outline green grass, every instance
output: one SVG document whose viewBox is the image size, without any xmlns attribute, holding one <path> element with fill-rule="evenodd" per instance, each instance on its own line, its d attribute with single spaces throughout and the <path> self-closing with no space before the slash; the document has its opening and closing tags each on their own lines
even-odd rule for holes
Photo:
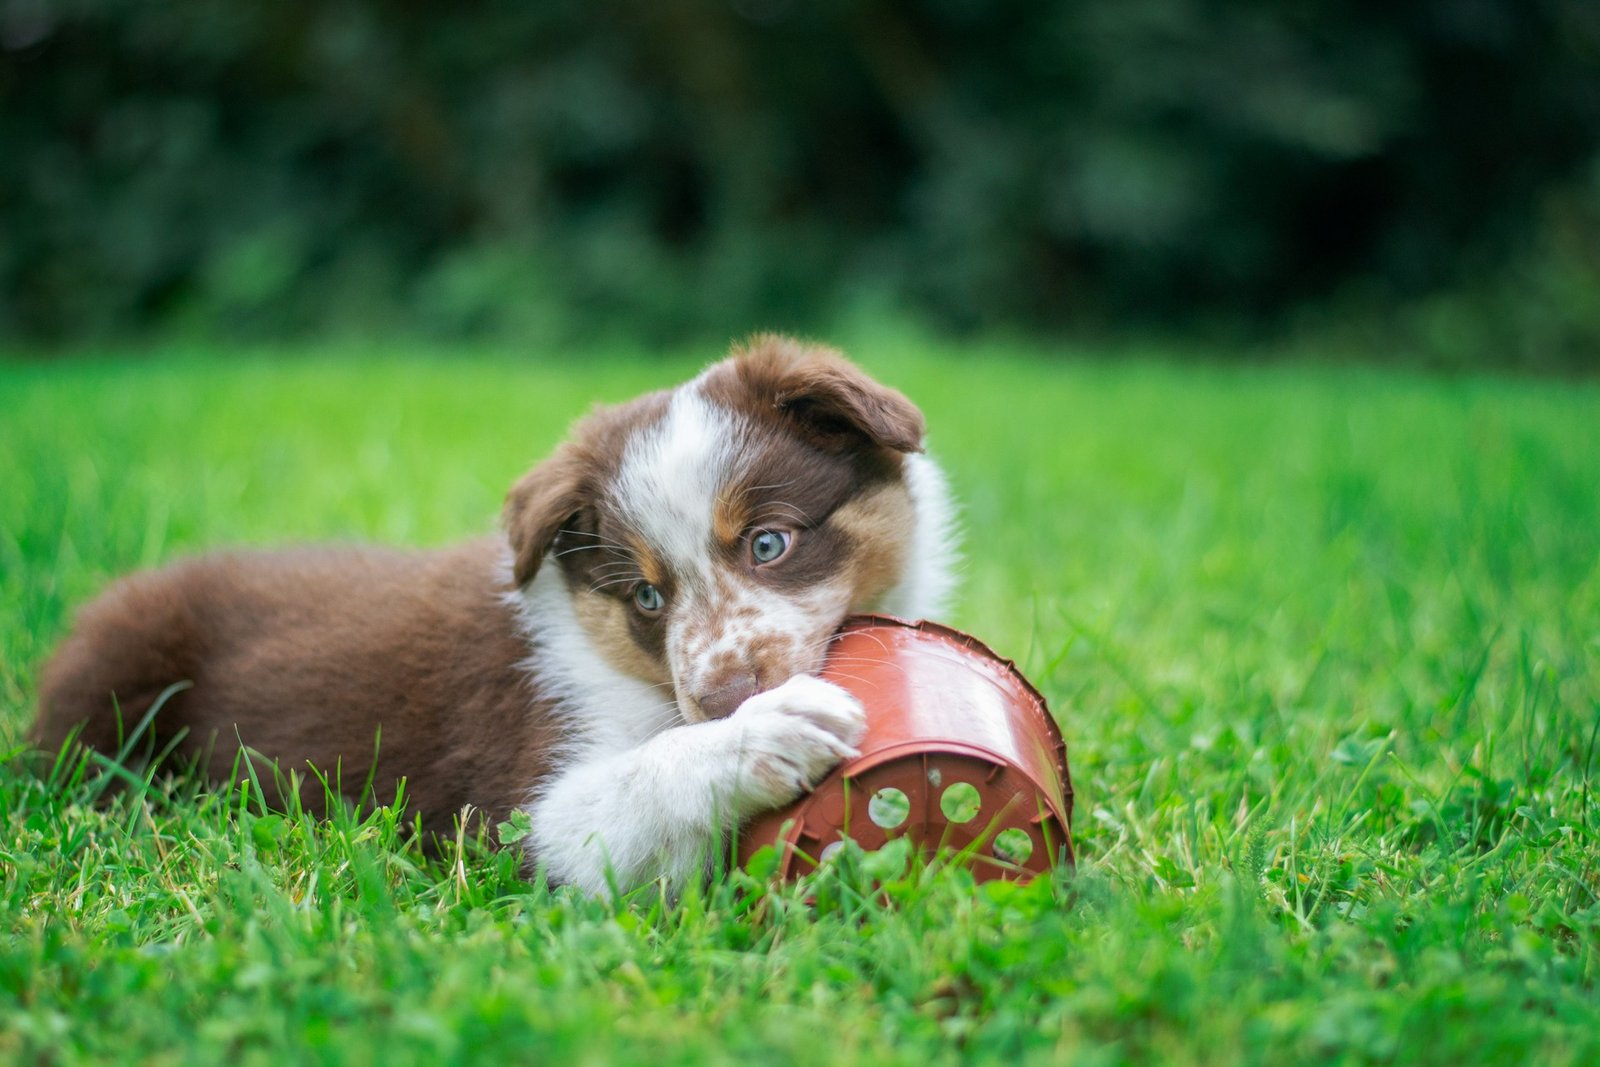
<svg viewBox="0 0 1600 1067">
<path fill-rule="evenodd" d="M 806 889 L 768 890 L 737 878 L 669 908 L 654 894 L 596 903 L 518 880 L 513 858 L 470 840 L 442 858 L 423 855 L 389 810 L 323 822 L 164 782 L 96 806 L 88 779 L 48 787 L 12 765 L 0 771 L 0 1056 L 15 1062 L 747 1062 L 1600 1063 L 1600 808 L 1594 800 L 1600 703 L 1600 389 L 1595 384 L 1420 377 L 1363 370 L 1189 367 L 1148 359 L 1048 361 L 1029 349 L 917 352 L 902 342 L 873 350 L 866 363 L 921 401 L 967 510 L 966 590 L 954 620 L 1017 659 L 1050 700 L 1071 746 L 1081 863 L 1076 878 L 976 889 L 959 870 L 903 870 L 889 857 L 856 857 Z M 116 573 L 215 545 L 345 537 L 430 545 L 489 529 L 504 488 L 588 404 L 679 379 L 695 362 L 577 354 L 558 361 L 327 352 L 226 363 L 177 354 L 0 367 L 0 747 L 15 748 L 40 663 L 78 605 Z"/>
</svg>

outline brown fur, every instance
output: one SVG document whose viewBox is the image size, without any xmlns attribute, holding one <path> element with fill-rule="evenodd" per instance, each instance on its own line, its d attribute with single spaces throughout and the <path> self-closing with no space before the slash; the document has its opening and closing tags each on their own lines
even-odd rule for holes
<svg viewBox="0 0 1600 1067">
<path fill-rule="evenodd" d="M 573 590 L 575 613 L 603 657 L 615 668 L 642 680 L 659 684 L 671 683 L 670 671 L 658 655 L 653 655 L 633 638 L 628 617 L 629 607 L 619 599 L 585 589 Z"/>
<path fill-rule="evenodd" d="M 921 412 L 900 392 L 872 380 L 834 349 L 764 333 L 733 349 L 737 359 L 723 364 L 708 382 L 708 394 L 733 407 L 769 419 L 778 414 L 790 429 L 832 452 L 864 441 L 892 453 L 921 452 L 925 425 Z"/>
<path fill-rule="evenodd" d="M 519 480 L 509 492 L 501 518 L 514 552 L 513 578 L 520 587 L 530 581 L 557 538 L 576 515 L 592 503 L 600 485 L 617 471 L 628 437 L 661 416 L 669 400 L 671 391 L 659 391 L 621 405 L 597 408 L 575 425 L 569 437 L 551 456 Z"/>
<path fill-rule="evenodd" d="M 183 730 L 177 752 L 205 762 L 208 777 L 224 781 L 232 774 L 240 742 L 304 776 L 302 799 L 321 809 L 324 787 L 308 775 L 309 767 L 340 778 L 345 795 L 358 794 L 379 751 L 372 781 L 377 801 L 392 800 L 398 775 L 408 774 L 407 797 L 432 831 L 449 831 L 453 815 L 470 801 L 498 819 L 523 800 L 529 785 L 544 773 L 552 732 L 516 663 L 527 653 L 494 573 L 498 547 L 487 539 L 432 554 L 345 548 L 217 555 L 121 580 L 80 614 L 75 630 L 46 667 L 32 742 L 56 750 L 81 723 L 83 742 L 102 751 L 118 751 L 117 705 L 125 731 L 134 728 L 159 693 L 175 681 L 194 683 L 165 703 L 155 719 L 151 741 L 158 750 Z M 256 766 L 263 783 L 272 781 L 270 766 Z"/>
<path fill-rule="evenodd" d="M 914 508 L 908 491 L 901 483 L 885 483 L 880 487 L 857 496 L 835 511 L 832 521 L 849 539 L 854 548 L 849 558 L 852 582 L 858 602 L 870 601 L 889 590 L 904 566 L 908 532 L 914 527 Z"/>
</svg>

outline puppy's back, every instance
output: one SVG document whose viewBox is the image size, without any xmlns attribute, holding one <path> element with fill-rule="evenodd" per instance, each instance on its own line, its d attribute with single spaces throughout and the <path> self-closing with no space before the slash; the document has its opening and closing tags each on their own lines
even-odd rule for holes
<svg viewBox="0 0 1600 1067">
<path fill-rule="evenodd" d="M 233 772 L 241 745 L 307 777 L 302 798 L 320 806 L 323 790 L 307 770 L 338 777 L 342 793 L 355 796 L 371 773 L 376 800 L 387 802 L 404 776 L 412 806 L 439 830 L 465 802 L 496 813 L 510 809 L 544 767 L 544 718 L 517 664 L 528 652 L 505 599 L 493 544 L 475 542 L 439 553 L 341 548 L 213 555 L 123 579 L 86 607 L 44 672 L 32 741 L 47 752 L 57 750 L 80 726 L 82 743 L 115 755 L 161 694 L 176 683 L 188 683 L 162 706 L 135 750 L 158 753 L 169 745 L 220 781 Z"/>
</svg>

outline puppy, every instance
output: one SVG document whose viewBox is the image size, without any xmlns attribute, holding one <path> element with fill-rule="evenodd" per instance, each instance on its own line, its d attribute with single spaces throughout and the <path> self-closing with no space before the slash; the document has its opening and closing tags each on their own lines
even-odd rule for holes
<svg viewBox="0 0 1600 1067">
<path fill-rule="evenodd" d="M 430 832 L 447 833 L 466 804 L 497 821 L 519 807 L 531 817 L 525 859 L 552 880 L 596 893 L 664 878 L 675 888 L 702 877 L 743 819 L 789 802 L 853 752 L 864 728 L 862 707 L 843 690 L 815 677 L 834 631 L 848 613 L 874 609 L 912 617 L 937 615 L 952 584 L 951 506 L 942 472 L 922 453 L 924 418 L 904 396 L 871 380 L 833 351 L 774 336 L 758 336 L 684 386 L 595 411 L 577 423 L 566 442 L 509 491 L 500 536 L 429 553 L 334 547 L 206 556 L 122 580 L 86 608 L 44 672 L 33 742 L 53 751 L 74 737 L 104 752 L 122 752 L 129 732 L 155 708 L 144 750 L 177 753 L 220 781 L 241 773 L 240 751 L 270 764 L 262 782 L 298 782 L 303 803 L 321 806 L 330 787 L 352 800 L 404 798 Z"/>
</svg>

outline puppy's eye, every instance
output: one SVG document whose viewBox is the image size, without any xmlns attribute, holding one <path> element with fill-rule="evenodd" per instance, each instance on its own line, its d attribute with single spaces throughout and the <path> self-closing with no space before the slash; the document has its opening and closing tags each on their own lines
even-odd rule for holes
<svg viewBox="0 0 1600 1067">
<path fill-rule="evenodd" d="M 664 605 L 664 598 L 656 587 L 647 583 L 642 583 L 634 590 L 634 601 L 639 610 L 648 614 L 654 614 L 660 611 Z"/>
<path fill-rule="evenodd" d="M 792 535 L 786 531 L 774 530 L 762 530 L 755 533 L 750 542 L 752 557 L 757 565 L 770 563 L 782 557 L 790 547 Z"/>
</svg>

